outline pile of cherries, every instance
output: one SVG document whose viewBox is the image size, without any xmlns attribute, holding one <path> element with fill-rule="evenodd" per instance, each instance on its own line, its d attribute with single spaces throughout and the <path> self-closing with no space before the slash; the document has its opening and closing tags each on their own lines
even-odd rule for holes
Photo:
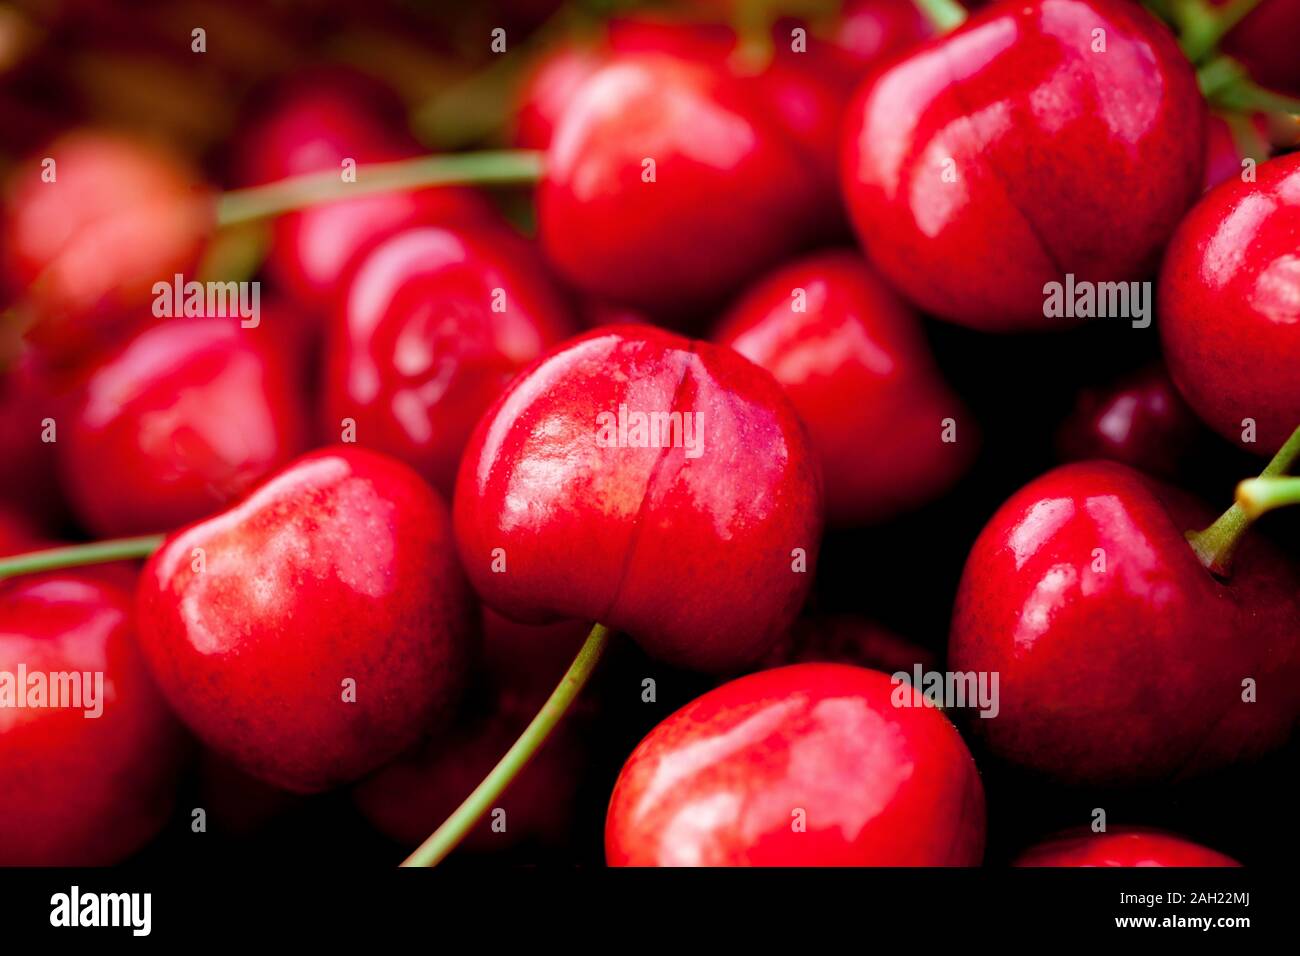
<svg viewBox="0 0 1300 956">
<path fill-rule="evenodd" d="M 299 852 L 332 820 L 327 852 L 395 863 L 437 830 L 438 859 L 626 865 L 1217 866 L 1267 857 L 1267 828 L 1293 826 L 1291 808 L 1247 795 L 1286 778 L 1300 706 L 1300 524 L 1278 506 L 1300 501 L 1300 317 L 1299 0 L 1262 0 L 1242 19 L 1209 0 L 1001 0 L 853 0 L 824 7 L 718 0 L 590 19 L 560 12 L 538 28 L 537 3 L 486 4 L 436 110 L 383 72 L 325 61 L 253 77 L 230 44 L 291 29 L 249 3 L 206 32 L 206 69 L 244 97 L 229 133 L 202 142 L 151 135 L 87 108 L 49 112 L 6 165 L 0 257 L 0 865 L 100 864 L 228 846 L 242 856 Z M 1067 277 L 1075 284 L 1148 283 L 1155 320 L 1050 318 L 1044 294 Z M 159 311 L 178 278 L 259 290 L 254 314 Z M 103 674 L 103 716 L 31 699 L 19 674 Z M 113 45 L 86 26 L 32 21 L 30 60 L 0 75 L 0 103 L 49 67 L 35 34 Z M 934 699 L 898 674 L 976 674 L 996 690 L 987 712 Z M 427 121 L 459 98 L 500 117 L 460 136 Z M 398 44 L 420 14 L 392 9 L 371 24 Z M 667 423 L 651 437 L 625 420 L 637 412 Z"/>
</svg>

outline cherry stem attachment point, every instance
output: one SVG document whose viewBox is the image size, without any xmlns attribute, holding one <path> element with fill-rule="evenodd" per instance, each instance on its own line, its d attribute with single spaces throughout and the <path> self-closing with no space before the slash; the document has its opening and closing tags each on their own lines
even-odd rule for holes
<svg viewBox="0 0 1300 956">
<path fill-rule="evenodd" d="M 543 153 L 535 150 L 498 150 L 423 156 L 392 162 L 356 166 L 355 181 L 344 181 L 339 170 L 329 170 L 292 177 L 263 185 L 226 192 L 218 199 L 217 224 L 224 227 L 278 215 L 313 205 L 349 199 L 371 194 L 438 186 L 501 186 L 537 183 L 543 173 Z"/>
<path fill-rule="evenodd" d="M 914 5 L 933 26 L 938 34 L 942 35 L 950 32 L 963 23 L 968 18 L 968 11 L 956 0 L 913 0 Z"/>
<path fill-rule="evenodd" d="M 1226 578 L 1230 575 L 1232 558 L 1245 532 L 1255 518 L 1271 508 L 1254 511 L 1242 504 L 1242 487 L 1251 486 L 1256 493 L 1267 493 L 1271 480 L 1285 475 L 1300 455 L 1300 428 L 1297 428 L 1256 479 L 1245 481 L 1238 486 L 1236 502 L 1205 530 L 1188 532 L 1186 537 L 1203 565 L 1212 573 L 1221 578 Z M 1275 507 L 1288 502 L 1279 500 Z"/>
<path fill-rule="evenodd" d="M 159 548 L 164 541 L 165 535 L 152 535 L 129 538 L 115 539 L 91 543 L 61 547 L 26 553 L 0 559 L 0 580 L 11 577 L 57 569 L 126 560 L 146 558 Z"/>
<path fill-rule="evenodd" d="M 587 682 L 609 643 L 610 630 L 597 622 L 593 627 L 568 670 L 539 712 L 494 768 L 456 810 L 402 863 L 401 867 L 430 867 L 438 864 L 459 844 L 474 825 L 491 810 L 495 802 L 546 741 Z"/>
</svg>

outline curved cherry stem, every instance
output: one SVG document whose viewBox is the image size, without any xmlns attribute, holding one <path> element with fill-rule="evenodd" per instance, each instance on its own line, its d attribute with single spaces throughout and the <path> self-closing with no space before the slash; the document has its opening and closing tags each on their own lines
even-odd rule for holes
<svg viewBox="0 0 1300 956">
<path fill-rule="evenodd" d="M 1236 502 L 1211 525 L 1203 530 L 1187 532 L 1187 539 L 1203 565 L 1216 576 L 1226 578 L 1230 575 L 1232 558 L 1245 532 L 1255 518 L 1269 508 L 1253 514 L 1240 500 L 1242 486 L 1251 485 L 1251 480 L 1239 484 Z M 1297 428 L 1255 480 L 1278 478 L 1286 473 L 1300 455 L 1300 428 Z"/>
<path fill-rule="evenodd" d="M 49 570 L 126 560 L 146 558 L 159 548 L 164 541 L 165 535 L 151 535 L 129 538 L 115 539 L 85 544 L 67 546 L 26 553 L 0 559 L 0 579 Z"/>
<path fill-rule="evenodd" d="M 489 812 L 495 802 L 546 741 L 587 682 L 607 647 L 610 636 L 610 630 L 597 622 L 593 627 L 570 667 L 539 712 L 494 768 L 465 800 L 400 866 L 407 867 L 429 867 L 438 864 L 459 844 L 476 822 Z"/>
<path fill-rule="evenodd" d="M 938 34 L 946 34 L 962 24 L 968 18 L 968 11 L 956 0 L 913 0 L 914 4 L 918 9 L 933 26 Z"/>
<path fill-rule="evenodd" d="M 532 184 L 541 178 L 543 167 L 543 153 L 533 150 L 498 150 L 424 156 L 392 162 L 357 166 L 355 181 L 344 181 L 337 169 L 288 178 L 259 186 L 226 192 L 218 199 L 217 224 L 224 227 L 282 214 L 313 205 L 391 191 L 448 185 L 489 186 Z"/>
<path fill-rule="evenodd" d="M 1300 477 L 1263 477 L 1245 480 L 1238 485 L 1236 492 L 1236 502 L 1242 507 L 1249 519 L 1253 520 L 1272 510 L 1282 507 L 1300 504 Z"/>
</svg>

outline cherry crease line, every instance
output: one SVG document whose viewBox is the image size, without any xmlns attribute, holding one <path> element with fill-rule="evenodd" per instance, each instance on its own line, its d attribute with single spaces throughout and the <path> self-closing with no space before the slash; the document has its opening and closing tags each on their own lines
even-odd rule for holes
<svg viewBox="0 0 1300 956">
<path fill-rule="evenodd" d="M 596 623 L 565 674 L 540 710 L 492 770 L 463 802 L 400 866 L 405 868 L 435 866 L 456 848 L 474 825 L 492 808 L 492 804 L 509 786 L 547 740 L 586 684 L 608 645 L 611 633 L 603 624 Z"/>
<path fill-rule="evenodd" d="M 648 475 L 633 523 L 622 567 L 611 594 L 610 602 L 604 613 L 597 620 L 613 620 L 613 614 L 629 574 L 645 521 L 645 516 L 655 483 L 672 448 L 664 444 L 652 465 Z M 682 370 L 669 404 L 669 412 L 676 411 L 682 396 L 682 392 L 690 373 L 692 363 L 698 358 L 695 339 L 689 339 L 689 357 L 683 364 Z M 699 440 L 704 440 L 701 434 Z"/>
</svg>

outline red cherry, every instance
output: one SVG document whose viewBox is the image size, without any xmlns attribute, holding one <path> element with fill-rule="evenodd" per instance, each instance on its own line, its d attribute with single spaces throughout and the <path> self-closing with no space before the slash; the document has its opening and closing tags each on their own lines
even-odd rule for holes
<svg viewBox="0 0 1300 956">
<path fill-rule="evenodd" d="M 358 149 L 388 159 L 395 158 L 410 144 L 401 131 L 402 105 L 388 90 L 365 76 L 337 70 L 314 71 L 303 74 L 271 91 L 253 117 L 232 160 L 234 177 L 241 183 L 255 185 L 336 167 L 347 157 L 363 161 L 355 154 Z"/>
<path fill-rule="evenodd" d="M 822 525 L 818 470 L 794 410 L 773 378 L 729 349 L 685 339 L 646 325 L 594 330 L 550 354 L 512 384 L 482 420 L 464 452 L 455 499 L 456 537 L 471 581 L 490 606 L 514 619 L 538 623 L 558 618 L 596 620 L 633 635 L 650 653 L 672 664 L 718 671 L 750 662 L 772 645 L 798 612 L 808 588 Z"/>
<path fill-rule="evenodd" d="M 1057 444 L 1065 461 L 1103 458 L 1120 462 L 1147 473 L 1170 479 L 1177 477 L 1197 446 L 1203 432 L 1199 422 L 1183 400 L 1161 365 L 1149 366 L 1106 385 L 1081 391 L 1072 414 L 1059 430 Z"/>
<path fill-rule="evenodd" d="M 83 129 L 61 137 L 10 175 L 7 189 L 4 244 L 8 281 L 23 294 L 36 319 L 27 336 L 50 357 L 68 361 L 112 340 L 121 326 L 143 314 L 152 300 L 154 283 L 192 272 L 213 222 L 213 204 L 194 174 L 180 159 L 151 145 L 119 135 Z"/>
<path fill-rule="evenodd" d="M 1151 829 L 1132 827 L 1120 827 L 1101 834 L 1086 831 L 1062 834 L 1038 844 L 1023 852 L 1013 865 L 1022 867 L 1240 867 L 1235 860 L 1181 837 Z"/>
<path fill-rule="evenodd" d="M 1285 741 L 1296 718 L 1300 663 L 1300 582 L 1283 557 L 1262 540 L 1248 536 L 1234 560 L 1232 580 L 1221 583 L 1201 565 L 1184 534 L 1208 526 L 1212 517 L 1201 505 L 1125 466 L 1102 461 L 1062 466 L 1027 484 L 999 509 L 972 547 L 958 593 L 949 648 L 951 669 L 999 674 L 999 714 L 971 722 L 997 756 L 1070 784 L 1120 785 L 1184 777 L 1251 758 Z M 1258 689 L 1258 701 L 1244 702 L 1243 681 L 1250 679 Z"/>
<path fill-rule="evenodd" d="M 270 263 L 276 279 L 301 302 L 321 307 L 330 306 L 345 286 L 350 266 L 378 242 L 400 230 L 421 225 L 474 225 L 494 220 L 490 206 L 471 191 L 452 188 L 437 188 L 411 192 L 404 191 L 367 195 L 355 199 L 317 205 L 280 218 L 275 227 L 275 245 Z"/>
<path fill-rule="evenodd" d="M 141 643 L 147 660 L 174 709 L 204 742 L 253 775 L 293 792 L 314 792 L 357 779 L 415 743 L 447 708 L 459 689 L 470 642 L 477 628 L 472 601 L 451 550 L 449 517 L 439 497 L 404 464 L 362 449 L 339 447 L 311 453 L 294 462 L 230 510 L 173 534 L 145 567 L 139 591 Z"/>
<path fill-rule="evenodd" d="M 1044 286 L 1073 274 L 1079 281 L 1132 281 L 1148 276 L 1177 221 L 1200 191 L 1204 158 L 1204 106 L 1190 66 L 1163 25 L 1135 4 L 1106 0 L 1008 0 L 993 6 L 873 76 L 849 110 L 843 156 L 844 190 L 852 219 L 871 260 L 894 285 L 929 312 L 983 330 L 1042 329 L 1054 322 L 1044 318 Z M 1102 36 L 1106 52 L 1092 52 Z"/>
<path fill-rule="evenodd" d="M 764 671 L 727 683 L 687 705 L 653 729 L 630 756 L 614 788 L 606 824 L 606 857 L 610 865 L 904 866 L 977 865 L 982 857 L 985 829 L 984 796 L 977 769 L 960 736 L 940 711 L 926 705 L 918 691 L 896 687 L 886 674 L 845 665 L 805 664 Z M 909 695 L 913 706 L 895 706 L 900 694 Z"/>
<path fill-rule="evenodd" d="M 1161 339 L 1172 378 L 1193 409 L 1215 431 L 1249 451 L 1273 454 L 1300 424 L 1300 259 L 1300 153 L 1259 164 L 1254 183 L 1231 179 L 1209 193 L 1188 215 L 1171 240 L 1161 273 L 1159 290 Z M 1254 442 L 1242 442 L 1247 418 L 1255 422 Z"/>
<path fill-rule="evenodd" d="M 603 65 L 607 58 L 606 52 L 601 48 L 577 44 L 561 44 L 547 51 L 531 69 L 518 92 L 513 139 L 518 147 L 544 150 L 549 146 L 554 129 L 583 83 Z"/>
<path fill-rule="evenodd" d="M 960 400 L 941 379 L 914 313 L 855 254 L 834 252 L 812 255 L 773 272 L 742 295 L 714 337 L 772 373 L 783 386 L 807 427 L 825 478 L 827 517 L 830 524 L 850 525 L 882 519 L 936 497 L 954 484 L 973 459 L 978 442 L 974 425 Z M 959 441 L 943 441 L 947 419 L 960 424 Z"/>
<path fill-rule="evenodd" d="M 751 63 L 742 53 L 736 32 L 724 25 L 643 18 L 615 19 L 609 22 L 610 48 L 621 53 L 659 53 L 719 69 L 732 78 L 741 94 L 751 96 L 769 112 L 775 125 L 791 145 L 801 152 L 803 164 L 817 171 L 815 219 L 830 218 L 837 223 L 843 217 L 838 195 L 837 154 L 844 111 L 862 67 L 838 47 L 805 30 L 800 51 L 793 49 L 792 30 L 802 25 L 794 21 L 781 21 L 773 26 L 773 50 L 766 62 Z M 836 234 L 834 226 L 823 231 Z"/>
<path fill-rule="evenodd" d="M 658 312 L 700 309 L 716 302 L 749 275 L 801 244 L 810 233 L 810 210 L 816 185 L 802 169 L 798 153 L 768 121 L 756 102 L 721 70 L 657 54 L 618 55 L 584 84 L 556 130 L 547 158 L 547 172 L 538 192 L 539 235 L 546 254 L 567 278 L 587 293 Z"/>
<path fill-rule="evenodd" d="M 180 318 L 159 323 L 136 336 L 89 373 L 80 403 L 59 446 L 59 463 L 64 485 L 82 521 L 98 535 L 113 536 L 168 530 L 214 512 L 287 462 L 304 447 L 306 425 L 302 397 L 282 361 L 253 341 L 260 329 L 243 329 L 234 319 Z"/>
<path fill-rule="evenodd" d="M 463 708 L 452 728 L 367 778 L 353 792 L 361 813 L 380 831 L 406 846 L 417 846 L 444 821 L 491 771 L 540 709 L 576 654 L 587 629 L 582 623 L 568 622 L 545 626 L 521 625 L 488 611 L 484 615 L 483 696 Z M 582 699 L 514 780 L 488 816 L 472 827 L 461 846 L 476 852 L 503 850 L 528 842 L 560 847 L 569 835 L 574 821 L 574 797 L 586 763 L 584 703 Z"/>
<path fill-rule="evenodd" d="M 6 783 L 0 790 L 0 865 L 82 866 L 115 864 L 140 848 L 160 831 L 171 814 L 184 738 L 150 679 L 133 640 L 130 593 L 103 580 L 71 571 L 20 579 L 0 587 L 0 759 Z M 33 676 L 40 674 L 44 682 L 71 674 L 101 674 L 83 686 L 99 699 L 59 700 L 81 706 L 14 707 L 5 695 L 16 692 L 29 702 Z M 25 685 L 14 686 L 20 667 L 25 669 Z"/>
<path fill-rule="evenodd" d="M 398 230 L 416 225 L 476 223 L 493 219 L 490 205 L 473 190 L 446 187 L 373 194 L 333 203 L 318 204 L 276 220 L 268 270 L 298 301 L 322 308 L 332 305 L 340 294 L 350 267 L 367 249 Z M 419 147 L 396 123 L 399 106 L 365 83 L 356 88 L 348 78 L 331 76 L 321 84 L 290 86 L 256 125 L 250 140 L 254 147 L 241 159 L 246 179 L 254 184 L 327 169 L 340 170 L 345 158 L 360 164 L 388 162 L 419 155 Z"/>
<path fill-rule="evenodd" d="M 456 230 L 425 228 L 404 231 L 387 239 L 360 263 L 332 326 L 328 351 L 324 430 L 337 435 L 345 418 L 355 421 L 357 442 L 406 460 L 448 497 L 453 490 L 462 450 L 483 412 L 522 368 L 576 331 L 562 298 L 529 245 L 506 230 Z"/>
</svg>

